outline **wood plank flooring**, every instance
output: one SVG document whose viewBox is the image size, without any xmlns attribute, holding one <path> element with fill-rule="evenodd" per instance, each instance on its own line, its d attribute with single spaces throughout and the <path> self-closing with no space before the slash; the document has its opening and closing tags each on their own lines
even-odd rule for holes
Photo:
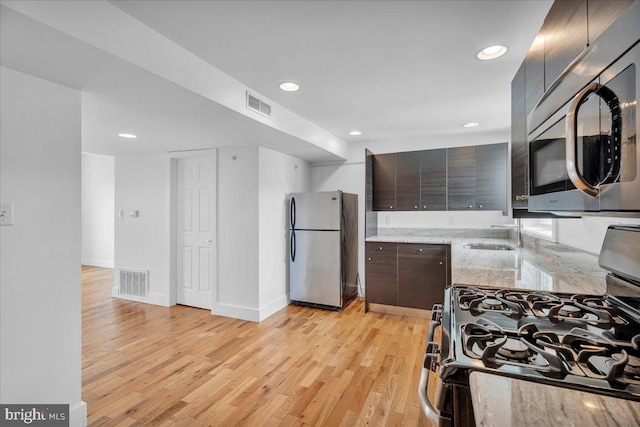
<svg viewBox="0 0 640 427">
<path fill-rule="evenodd" d="M 339 313 L 290 305 L 261 323 L 256 323 L 214 316 L 209 311 L 182 306 L 167 308 L 111 298 L 114 272 L 110 269 L 83 266 L 83 399 L 88 405 L 89 426 L 123 426 L 138 425 L 161 426 L 362 426 L 428 426 L 428 422 L 420 410 L 416 391 L 421 358 L 428 325 L 428 320 L 374 313 L 364 313 L 362 301 L 353 302 L 344 312 Z"/>
</svg>

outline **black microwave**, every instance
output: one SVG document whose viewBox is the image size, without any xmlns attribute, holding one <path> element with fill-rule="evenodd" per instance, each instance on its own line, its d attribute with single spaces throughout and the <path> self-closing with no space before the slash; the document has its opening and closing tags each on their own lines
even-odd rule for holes
<svg viewBox="0 0 640 427">
<path fill-rule="evenodd" d="M 638 174 L 640 155 L 636 139 L 638 134 L 637 105 L 638 95 L 638 75 L 640 63 L 640 45 L 636 45 L 585 87 L 560 109 L 529 135 L 529 210 L 539 212 L 574 213 L 640 213 L 640 178 Z"/>
</svg>

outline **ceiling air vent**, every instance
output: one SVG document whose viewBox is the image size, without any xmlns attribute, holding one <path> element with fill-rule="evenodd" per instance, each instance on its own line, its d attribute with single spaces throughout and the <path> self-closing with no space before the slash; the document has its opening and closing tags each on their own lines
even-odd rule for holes
<svg viewBox="0 0 640 427">
<path fill-rule="evenodd" d="M 256 97 L 252 95 L 247 91 L 246 94 L 247 104 L 247 108 L 267 117 L 270 117 L 271 113 L 271 106 L 262 101 Z"/>
</svg>

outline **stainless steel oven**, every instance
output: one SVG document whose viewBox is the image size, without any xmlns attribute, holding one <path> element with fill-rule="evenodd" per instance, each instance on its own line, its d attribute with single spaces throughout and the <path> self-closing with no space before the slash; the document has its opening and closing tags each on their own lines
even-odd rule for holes
<svg viewBox="0 0 640 427">
<path fill-rule="evenodd" d="M 547 212 L 640 213 L 640 151 L 637 141 L 638 130 L 637 105 L 640 87 L 640 44 L 636 44 L 629 51 L 600 74 L 561 108 L 529 135 L 530 195 L 528 207 L 530 211 Z"/>
</svg>

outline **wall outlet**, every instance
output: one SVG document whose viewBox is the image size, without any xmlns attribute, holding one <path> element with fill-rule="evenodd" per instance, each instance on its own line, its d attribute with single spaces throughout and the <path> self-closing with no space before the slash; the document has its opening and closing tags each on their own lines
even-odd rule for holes
<svg viewBox="0 0 640 427">
<path fill-rule="evenodd" d="M 13 225 L 13 202 L 0 202 L 0 226 L 8 226 Z"/>
<path fill-rule="evenodd" d="M 118 217 L 120 218 L 124 218 L 124 210 L 119 210 L 118 213 Z"/>
<path fill-rule="evenodd" d="M 386 225 L 390 225 L 392 223 L 391 216 L 385 216 L 385 223 Z"/>
<path fill-rule="evenodd" d="M 449 216 L 448 219 L 449 225 L 455 225 L 455 217 L 453 216 Z"/>
</svg>

